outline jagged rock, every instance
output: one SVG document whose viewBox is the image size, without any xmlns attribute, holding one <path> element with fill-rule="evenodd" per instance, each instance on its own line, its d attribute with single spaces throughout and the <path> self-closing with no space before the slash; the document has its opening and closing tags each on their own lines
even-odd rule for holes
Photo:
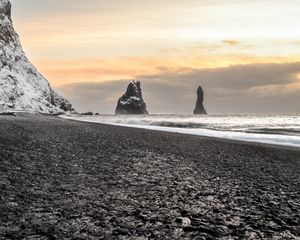
<svg viewBox="0 0 300 240">
<path fill-rule="evenodd" d="M 206 115 L 207 113 L 206 111 L 203 104 L 204 98 L 204 92 L 201 86 L 200 85 L 197 91 L 197 97 L 198 95 L 197 100 L 196 107 L 194 111 L 194 114 L 201 115 L 199 114 Z"/>
<path fill-rule="evenodd" d="M 79 114 L 85 116 L 90 116 L 94 115 L 94 113 L 89 111 L 87 112 Z"/>
<path fill-rule="evenodd" d="M 148 114 L 148 113 L 146 109 L 146 105 L 142 97 L 141 86 L 139 85 L 141 85 L 139 81 L 132 81 L 128 86 L 126 93 L 119 99 L 116 110 L 116 114 Z"/>
<path fill-rule="evenodd" d="M 9 0 L 0 0 L 0 112 L 15 111 L 24 111 L 56 114 L 66 111 L 72 110 L 71 103 L 57 94 L 50 86 L 48 82 L 36 69 L 29 61 L 24 53 L 18 36 L 13 27 L 13 24 L 11 18 L 11 5 Z"/>
</svg>

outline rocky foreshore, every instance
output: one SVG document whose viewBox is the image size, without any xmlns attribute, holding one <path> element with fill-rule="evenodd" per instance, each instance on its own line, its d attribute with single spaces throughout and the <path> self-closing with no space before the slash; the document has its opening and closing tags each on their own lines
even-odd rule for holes
<svg viewBox="0 0 300 240">
<path fill-rule="evenodd" d="M 300 239 L 300 150 L 296 149 L 230 141 L 169 133 L 152 132 L 152 131 L 65 120 L 55 117 L 17 114 L 17 116 L 0 116 L 0 239 L 167 239 Z"/>
</svg>

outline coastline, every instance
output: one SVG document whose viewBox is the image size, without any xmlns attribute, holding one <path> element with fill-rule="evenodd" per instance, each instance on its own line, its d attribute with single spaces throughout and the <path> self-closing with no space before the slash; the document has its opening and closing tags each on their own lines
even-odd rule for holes
<svg viewBox="0 0 300 240">
<path fill-rule="evenodd" d="M 1 160 L 0 175 L 1 199 L 0 239 L 19 239 L 23 237 L 45 237 L 89 239 L 228 239 L 230 237 L 252 239 L 289 238 L 300 237 L 300 149 L 296 148 L 205 137 L 114 126 L 96 123 L 87 123 L 48 116 L 17 114 L 17 116 L 0 116 L 0 154 Z"/>
<path fill-rule="evenodd" d="M 253 143 L 258 143 L 271 145 L 282 146 L 286 146 L 291 147 L 300 148 L 300 137 L 291 135 L 280 135 L 273 133 L 271 134 L 255 132 L 231 131 L 214 130 L 212 129 L 199 127 L 199 128 L 172 127 L 160 126 L 149 124 L 138 124 L 137 122 L 133 123 L 129 121 L 131 123 L 124 123 L 112 120 L 111 122 L 107 122 L 107 120 L 99 119 L 95 117 L 85 116 L 73 116 L 61 115 L 60 117 L 64 119 L 79 121 L 83 122 L 103 124 L 130 128 L 150 130 L 151 131 L 168 132 L 172 133 L 190 135 L 219 139 L 223 139 L 237 141 Z"/>
</svg>

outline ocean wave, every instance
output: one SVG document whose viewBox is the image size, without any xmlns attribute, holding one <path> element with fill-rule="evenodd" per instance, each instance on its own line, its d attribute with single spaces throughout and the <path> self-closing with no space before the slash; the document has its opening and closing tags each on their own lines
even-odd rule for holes
<svg viewBox="0 0 300 240">
<path fill-rule="evenodd" d="M 268 116 L 240 115 L 231 116 L 227 115 L 223 116 L 209 116 L 177 115 L 153 115 L 133 116 L 135 115 L 125 116 L 101 115 L 99 116 L 65 116 L 68 118 L 81 121 L 102 123 L 107 124 L 138 128 L 143 128 L 147 129 L 197 135 L 222 138 L 265 143 L 300 147 L 300 115 L 272 115 Z"/>
<path fill-rule="evenodd" d="M 251 129 L 248 129 L 244 132 L 251 133 L 268 134 L 281 135 L 298 136 L 300 136 L 300 129 L 290 128 L 255 128 Z"/>
<path fill-rule="evenodd" d="M 180 122 L 162 121 L 155 122 L 157 121 L 153 122 L 152 122 L 148 125 L 157 126 L 168 127 L 185 128 L 203 128 L 208 126 L 205 124 L 189 122 Z"/>
<path fill-rule="evenodd" d="M 216 126 L 208 124 L 197 123 L 193 122 L 181 122 L 161 121 L 153 121 L 155 122 L 150 122 L 142 124 L 143 125 L 157 126 L 164 127 L 180 128 L 197 129 L 204 129 L 220 131 L 227 131 L 240 132 L 251 133 L 266 134 L 283 135 L 300 136 L 300 128 L 288 128 L 288 126 L 287 126 L 280 128 L 269 127 L 255 128 L 249 128 L 249 126 L 239 126 L 241 125 L 233 126 L 219 126 L 221 125 Z M 136 121 L 134 124 L 138 124 Z"/>
</svg>

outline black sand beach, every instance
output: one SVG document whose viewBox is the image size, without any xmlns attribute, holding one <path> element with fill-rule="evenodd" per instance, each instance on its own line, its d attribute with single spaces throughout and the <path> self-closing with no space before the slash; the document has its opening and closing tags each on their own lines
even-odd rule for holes
<svg viewBox="0 0 300 240">
<path fill-rule="evenodd" d="M 264 145 L 145 130 L 71 121 L 55 117 L 20 114 L 16 116 L 0 116 L 0 239 L 199 239 L 300 239 L 300 149 Z"/>
</svg>

